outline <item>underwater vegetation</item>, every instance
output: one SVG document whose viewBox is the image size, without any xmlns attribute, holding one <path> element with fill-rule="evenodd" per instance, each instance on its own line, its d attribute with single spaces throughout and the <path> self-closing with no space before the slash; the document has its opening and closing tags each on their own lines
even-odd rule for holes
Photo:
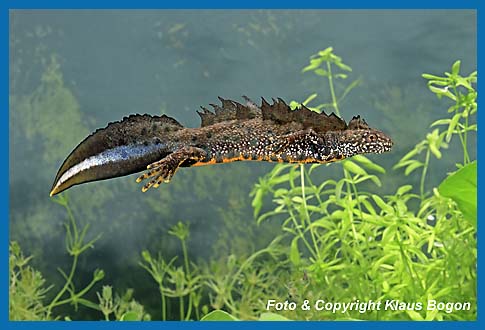
<svg viewBox="0 0 485 330">
<path fill-rule="evenodd" d="M 69 320 L 71 316 L 60 307 L 70 306 L 75 312 L 81 305 L 95 311 L 101 320 L 286 320 L 350 320 L 357 319 L 380 320 L 475 320 L 477 309 L 476 187 L 477 167 L 470 145 L 476 131 L 477 93 L 475 89 L 477 74 L 462 75 L 459 60 L 443 75 L 422 74 L 429 88 L 441 101 L 441 118 L 430 123 L 430 131 L 413 147 L 403 153 L 401 159 L 390 168 L 361 155 L 330 165 L 339 172 L 340 179 L 321 179 L 329 166 L 320 164 L 305 165 L 279 164 L 258 180 L 251 193 L 254 217 L 262 232 L 270 222 L 276 229 L 259 234 L 269 237 L 268 243 L 250 252 L 212 258 L 205 262 L 191 260 L 188 244 L 195 233 L 187 223 L 179 222 L 166 230 L 182 251 L 181 255 L 168 256 L 163 250 L 146 247 L 138 251 L 139 266 L 151 281 L 151 293 L 158 300 L 157 309 L 150 308 L 150 312 L 136 299 L 137 292 L 130 289 L 122 293 L 104 282 L 107 274 L 99 269 L 95 270 L 86 284 L 77 279 L 80 256 L 95 248 L 105 237 L 89 233 L 89 222 L 83 225 L 76 219 L 75 203 L 63 193 L 53 199 L 67 213 L 65 228 L 65 248 L 71 262 L 70 269 L 58 269 L 64 284 L 52 287 L 31 264 L 31 257 L 24 256 L 18 243 L 14 241 L 10 243 L 10 297 L 9 316 L 11 320 Z M 327 109 L 341 115 L 345 111 L 340 104 L 360 82 L 359 78 L 345 85 L 352 71 L 330 47 L 313 55 L 303 72 L 321 77 L 325 88 L 309 96 L 303 103 L 316 111 Z M 457 311 L 417 309 L 372 310 L 362 314 L 357 310 L 336 313 L 326 310 L 266 310 L 268 299 L 296 302 L 299 306 L 306 300 L 340 301 L 344 302 L 397 300 L 402 302 L 426 304 L 430 300 L 470 303 L 471 308 Z M 450 143 L 459 143 L 460 162 L 442 174 L 442 180 L 437 186 L 429 186 L 428 179 L 433 167 L 446 153 Z M 390 172 L 397 176 L 416 177 L 418 185 L 403 184 L 390 193 L 383 194 L 379 189 Z M 315 104 L 320 95 L 329 95 L 327 102 Z M 291 102 L 290 106 L 294 107 L 300 102 Z"/>
</svg>

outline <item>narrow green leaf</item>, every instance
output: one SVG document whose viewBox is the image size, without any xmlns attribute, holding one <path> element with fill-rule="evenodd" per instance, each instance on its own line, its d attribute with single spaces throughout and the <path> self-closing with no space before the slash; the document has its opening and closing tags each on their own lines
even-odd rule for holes
<svg viewBox="0 0 485 330">
<path fill-rule="evenodd" d="M 433 85 L 428 83 L 428 88 L 439 97 L 444 96 L 445 96 L 453 100 L 454 101 L 456 101 L 456 96 L 449 90 L 448 85 L 443 88 L 439 88 Z"/>
<path fill-rule="evenodd" d="M 341 198 L 341 194 L 343 186 L 345 182 L 344 180 L 339 180 L 341 181 L 338 181 L 335 187 L 335 195 L 337 199 L 339 199 Z"/>
<path fill-rule="evenodd" d="M 299 237 L 294 237 L 291 243 L 290 250 L 290 261 L 296 266 L 300 265 L 301 260 L 300 257 L 298 246 L 298 243 Z"/>
<path fill-rule="evenodd" d="M 375 202 L 381 209 L 387 213 L 394 213 L 394 209 L 389 205 L 382 200 L 380 196 L 373 194 L 372 197 Z"/>
<path fill-rule="evenodd" d="M 382 184 L 379 178 L 375 175 L 369 175 L 369 178 L 376 186 L 381 187 L 382 185 Z"/>
<path fill-rule="evenodd" d="M 321 166 L 323 165 L 321 164 L 312 164 L 309 169 L 308 172 L 309 175 L 316 169 Z"/>
<path fill-rule="evenodd" d="M 349 71 L 350 72 L 352 71 L 351 67 L 345 64 L 340 61 L 336 61 L 335 64 L 337 66 L 341 69 L 345 71 Z"/>
<path fill-rule="evenodd" d="M 361 167 L 355 163 L 349 160 L 348 160 L 343 163 L 343 168 L 352 173 L 360 175 L 367 175 L 367 172 Z"/>
<path fill-rule="evenodd" d="M 356 185 L 357 184 L 364 182 L 368 180 L 371 180 L 376 186 L 381 187 L 382 184 L 381 183 L 379 179 L 376 175 L 371 175 L 367 174 L 362 176 L 361 177 L 354 181 Z"/>
<path fill-rule="evenodd" d="M 306 100 L 301 103 L 305 105 L 305 106 L 309 104 L 312 100 L 316 98 L 319 95 L 316 93 L 311 94 L 310 96 L 308 96 Z"/>
<path fill-rule="evenodd" d="M 276 209 L 278 210 L 267 212 L 260 216 L 257 220 L 257 224 L 259 225 L 265 220 L 275 215 L 277 215 L 281 214 L 286 213 L 285 211 Z"/>
<path fill-rule="evenodd" d="M 461 62 L 462 61 L 458 60 L 452 65 L 452 75 L 456 75 L 455 76 L 459 74 Z"/>
<path fill-rule="evenodd" d="M 318 76 L 326 77 L 328 76 L 328 72 L 325 70 L 321 68 L 318 68 L 314 70 L 315 74 L 320 75 Z"/>
<path fill-rule="evenodd" d="M 440 125 L 448 125 L 451 121 L 451 119 L 442 119 L 438 120 L 434 122 L 429 126 L 432 127 Z"/>
<path fill-rule="evenodd" d="M 365 207 L 369 213 L 371 213 L 374 217 L 376 214 L 376 212 L 374 208 L 370 202 L 366 200 L 362 200 L 361 202 Z"/>
<path fill-rule="evenodd" d="M 412 185 L 405 185 L 400 187 L 399 187 L 396 193 L 396 195 L 400 196 L 403 195 L 409 191 L 412 190 Z"/>
<path fill-rule="evenodd" d="M 458 113 L 454 115 L 450 122 L 446 135 L 445 139 L 447 143 L 448 142 L 450 141 L 455 128 L 461 117 L 461 115 L 462 114 Z"/>
<path fill-rule="evenodd" d="M 450 85 L 450 81 L 447 77 L 446 80 L 432 80 L 428 81 L 427 86 L 429 86 L 427 87 L 436 85 L 439 86 L 448 86 Z"/>
<path fill-rule="evenodd" d="M 458 76 L 457 78 L 456 76 L 457 86 L 463 86 L 469 90 L 473 90 L 473 88 L 469 82 L 468 83 L 467 79 L 460 76 Z"/>
<path fill-rule="evenodd" d="M 349 76 L 347 74 L 339 73 L 338 73 L 334 75 L 335 78 L 344 79 L 345 79 Z"/>
<path fill-rule="evenodd" d="M 362 79 L 360 78 L 358 78 L 350 83 L 346 88 L 340 97 L 339 96 L 338 103 L 339 103 L 346 97 L 348 93 L 356 87 L 360 85 L 362 83 Z"/>
<path fill-rule="evenodd" d="M 323 61 L 323 60 L 319 58 L 320 59 L 312 59 L 310 60 L 310 64 L 302 69 L 303 74 L 305 72 L 314 70 L 320 66 Z"/>
<path fill-rule="evenodd" d="M 424 74 L 423 72 L 422 77 L 429 80 L 433 79 L 440 80 L 448 80 L 448 78 L 444 77 L 437 76 L 425 73 Z"/>
<path fill-rule="evenodd" d="M 92 309 L 97 310 L 101 310 L 99 304 L 94 303 L 86 299 L 82 298 L 77 298 L 77 300 L 76 301 L 82 305 L 83 305 Z"/>
<path fill-rule="evenodd" d="M 399 160 L 398 164 L 395 165 L 395 168 L 403 167 L 401 166 L 397 166 L 401 163 L 411 158 L 420 152 L 419 151 L 417 148 L 415 148 L 410 151 L 404 156 Z"/>
<path fill-rule="evenodd" d="M 438 148 L 435 144 L 436 143 L 430 143 L 429 146 L 430 151 L 434 154 L 437 159 L 441 159 L 442 155 Z"/>
<path fill-rule="evenodd" d="M 253 216 L 256 217 L 258 216 L 261 209 L 263 205 L 264 190 L 262 188 L 258 188 L 255 193 L 252 202 L 253 212 Z"/>
<path fill-rule="evenodd" d="M 327 48 L 323 50 L 318 52 L 318 55 L 322 57 L 327 56 L 331 53 L 332 53 L 333 49 L 333 47 L 327 47 Z"/>
<path fill-rule="evenodd" d="M 371 160 L 364 156 L 360 155 L 357 155 L 353 157 L 353 160 L 358 162 L 359 163 L 364 167 L 370 170 L 373 170 L 377 172 L 385 174 L 384 173 L 386 172 L 384 168 L 377 164 L 371 161 Z"/>
<path fill-rule="evenodd" d="M 419 161 L 413 161 L 411 164 L 406 167 L 405 173 L 406 177 L 408 175 L 418 168 L 424 166 L 424 163 L 423 163 Z"/>
</svg>

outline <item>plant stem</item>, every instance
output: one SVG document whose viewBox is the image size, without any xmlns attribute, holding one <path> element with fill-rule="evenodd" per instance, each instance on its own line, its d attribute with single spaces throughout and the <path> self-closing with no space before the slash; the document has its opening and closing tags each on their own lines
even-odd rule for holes
<svg viewBox="0 0 485 330">
<path fill-rule="evenodd" d="M 348 207 L 346 208 L 348 212 L 350 224 L 351 226 L 353 235 L 355 240 L 357 240 L 357 234 L 354 223 L 353 214 L 351 206 L 352 200 L 352 187 L 350 183 L 349 182 L 350 180 L 348 171 L 344 168 L 344 174 L 346 181 L 347 194 L 348 202 Z"/>
<path fill-rule="evenodd" d="M 302 195 L 303 205 L 307 223 L 308 223 L 309 228 L 316 255 L 319 261 L 320 259 L 320 253 L 315 236 L 314 230 L 313 229 L 311 225 L 311 220 L 308 212 L 306 200 L 305 185 L 305 178 L 304 174 L 305 174 L 304 170 L 305 170 L 304 164 L 300 164 L 300 176 Z"/>
<path fill-rule="evenodd" d="M 317 259 L 318 257 L 315 251 L 313 251 L 313 248 L 305 237 L 304 233 L 301 229 L 299 224 L 298 223 L 294 214 L 290 207 L 288 209 L 289 214 L 294 226 L 298 233 L 298 237 L 303 241 L 308 250 L 312 255 L 313 258 Z"/>
<path fill-rule="evenodd" d="M 465 126 L 462 134 L 461 130 L 458 130 L 458 134 L 463 148 L 464 158 L 464 165 L 465 165 L 470 162 L 470 161 L 467 149 L 467 138 L 468 118 L 468 114 L 465 119 Z M 458 90 L 457 89 L 456 85 L 453 85 L 453 89 L 456 100 L 456 107 L 455 114 L 458 114 L 460 109 L 459 104 L 459 98 L 460 94 Z"/>
<path fill-rule="evenodd" d="M 75 301 L 79 298 L 85 295 L 98 281 L 94 280 L 92 280 L 85 288 L 70 297 L 63 300 L 59 301 L 52 306 L 54 307 L 59 306 L 67 303 Z"/>
<path fill-rule="evenodd" d="M 430 154 L 430 150 L 428 147 L 425 160 L 425 163 L 423 167 L 423 170 L 420 182 L 420 190 L 421 200 L 424 200 L 424 186 L 425 178 L 429 164 Z"/>
<path fill-rule="evenodd" d="M 189 297 L 187 313 L 185 317 L 185 320 L 189 320 L 192 312 L 192 296 L 189 292 Z M 190 285 L 189 283 L 189 287 L 190 289 Z"/>
<path fill-rule="evenodd" d="M 162 320 L 165 321 L 166 319 L 166 299 L 165 295 L 163 293 L 163 287 L 161 283 L 160 282 L 159 289 L 161 300 L 162 316 Z"/>
<path fill-rule="evenodd" d="M 69 275 L 63 287 L 58 293 L 48 306 L 47 313 L 47 317 L 49 317 L 51 313 L 53 307 L 57 306 L 59 300 L 66 291 L 70 284 L 71 284 L 75 271 L 76 267 L 77 267 L 78 255 L 74 255 L 73 260 L 73 261 Z"/>
<path fill-rule="evenodd" d="M 61 298 L 68 288 L 72 281 L 77 265 L 79 254 L 77 249 L 70 251 L 73 255 L 73 261 L 71 267 L 71 269 L 65 284 L 48 306 L 47 315 L 49 317 L 51 313 L 53 307 L 55 307 L 60 298 Z M 79 235 L 73 214 L 70 208 L 66 199 L 65 203 L 62 204 L 65 208 L 68 214 L 69 221 L 72 227 L 74 235 L 74 241 L 77 246 Z M 68 226 L 65 227 L 68 228 Z"/>
<path fill-rule="evenodd" d="M 470 161 L 470 160 L 467 148 L 467 135 L 469 123 L 468 122 L 468 114 L 465 119 L 465 125 L 463 141 L 464 160 L 464 165 L 468 164 Z"/>
<path fill-rule="evenodd" d="M 337 100 L 334 89 L 332 72 L 331 69 L 331 63 L 327 61 L 327 65 L 328 77 L 330 91 L 332 100 L 332 104 L 335 110 L 337 116 L 340 117 L 340 114 Z"/>
<path fill-rule="evenodd" d="M 186 244 L 185 245 L 185 240 L 181 240 L 182 245 L 182 249 L 184 258 L 184 263 L 186 271 L 188 277 L 190 277 L 190 272 L 188 258 L 188 254 Z"/>
<path fill-rule="evenodd" d="M 200 316 L 198 308 L 195 308 L 196 320 L 200 320 Z"/>
<path fill-rule="evenodd" d="M 180 295 L 179 298 L 179 302 L 180 316 L 180 320 L 184 320 L 185 311 L 184 310 L 184 300 L 182 295 Z"/>
<path fill-rule="evenodd" d="M 228 286 L 229 292 L 232 290 L 235 284 L 243 270 L 251 263 L 252 263 L 254 259 L 265 253 L 269 253 L 269 247 L 265 248 L 255 252 L 246 259 L 241 265 L 238 270 L 234 275 Z"/>
<path fill-rule="evenodd" d="M 186 245 L 185 240 L 181 240 L 183 253 L 184 259 L 184 263 L 186 271 L 186 277 L 187 277 L 189 292 L 191 288 L 191 281 L 192 283 L 191 275 L 189 267 L 188 254 Z M 193 295 L 189 294 L 189 298 L 187 314 L 184 319 L 189 320 L 190 318 L 192 306 L 192 296 Z"/>
</svg>

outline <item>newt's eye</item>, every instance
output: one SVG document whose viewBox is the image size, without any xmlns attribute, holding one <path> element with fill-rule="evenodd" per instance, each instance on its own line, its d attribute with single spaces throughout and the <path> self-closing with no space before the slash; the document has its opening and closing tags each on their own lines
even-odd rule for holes
<svg viewBox="0 0 485 330">
<path fill-rule="evenodd" d="M 368 141 L 373 142 L 375 142 L 377 140 L 377 136 L 375 134 L 371 134 L 367 136 L 368 140 Z"/>
</svg>

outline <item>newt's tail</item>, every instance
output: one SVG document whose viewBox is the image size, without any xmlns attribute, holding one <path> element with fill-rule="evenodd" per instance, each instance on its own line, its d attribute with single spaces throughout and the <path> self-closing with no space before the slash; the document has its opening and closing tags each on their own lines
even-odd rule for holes
<svg viewBox="0 0 485 330">
<path fill-rule="evenodd" d="M 132 174 L 144 170 L 148 164 L 152 163 L 166 156 L 169 152 L 164 142 L 166 134 L 183 128 L 183 126 L 174 119 L 165 115 L 161 116 L 141 115 L 132 115 L 119 122 L 110 123 L 107 127 L 99 129 L 85 139 L 71 152 L 62 165 L 57 174 L 50 192 L 51 196 L 59 193 L 74 185 Z"/>
</svg>

